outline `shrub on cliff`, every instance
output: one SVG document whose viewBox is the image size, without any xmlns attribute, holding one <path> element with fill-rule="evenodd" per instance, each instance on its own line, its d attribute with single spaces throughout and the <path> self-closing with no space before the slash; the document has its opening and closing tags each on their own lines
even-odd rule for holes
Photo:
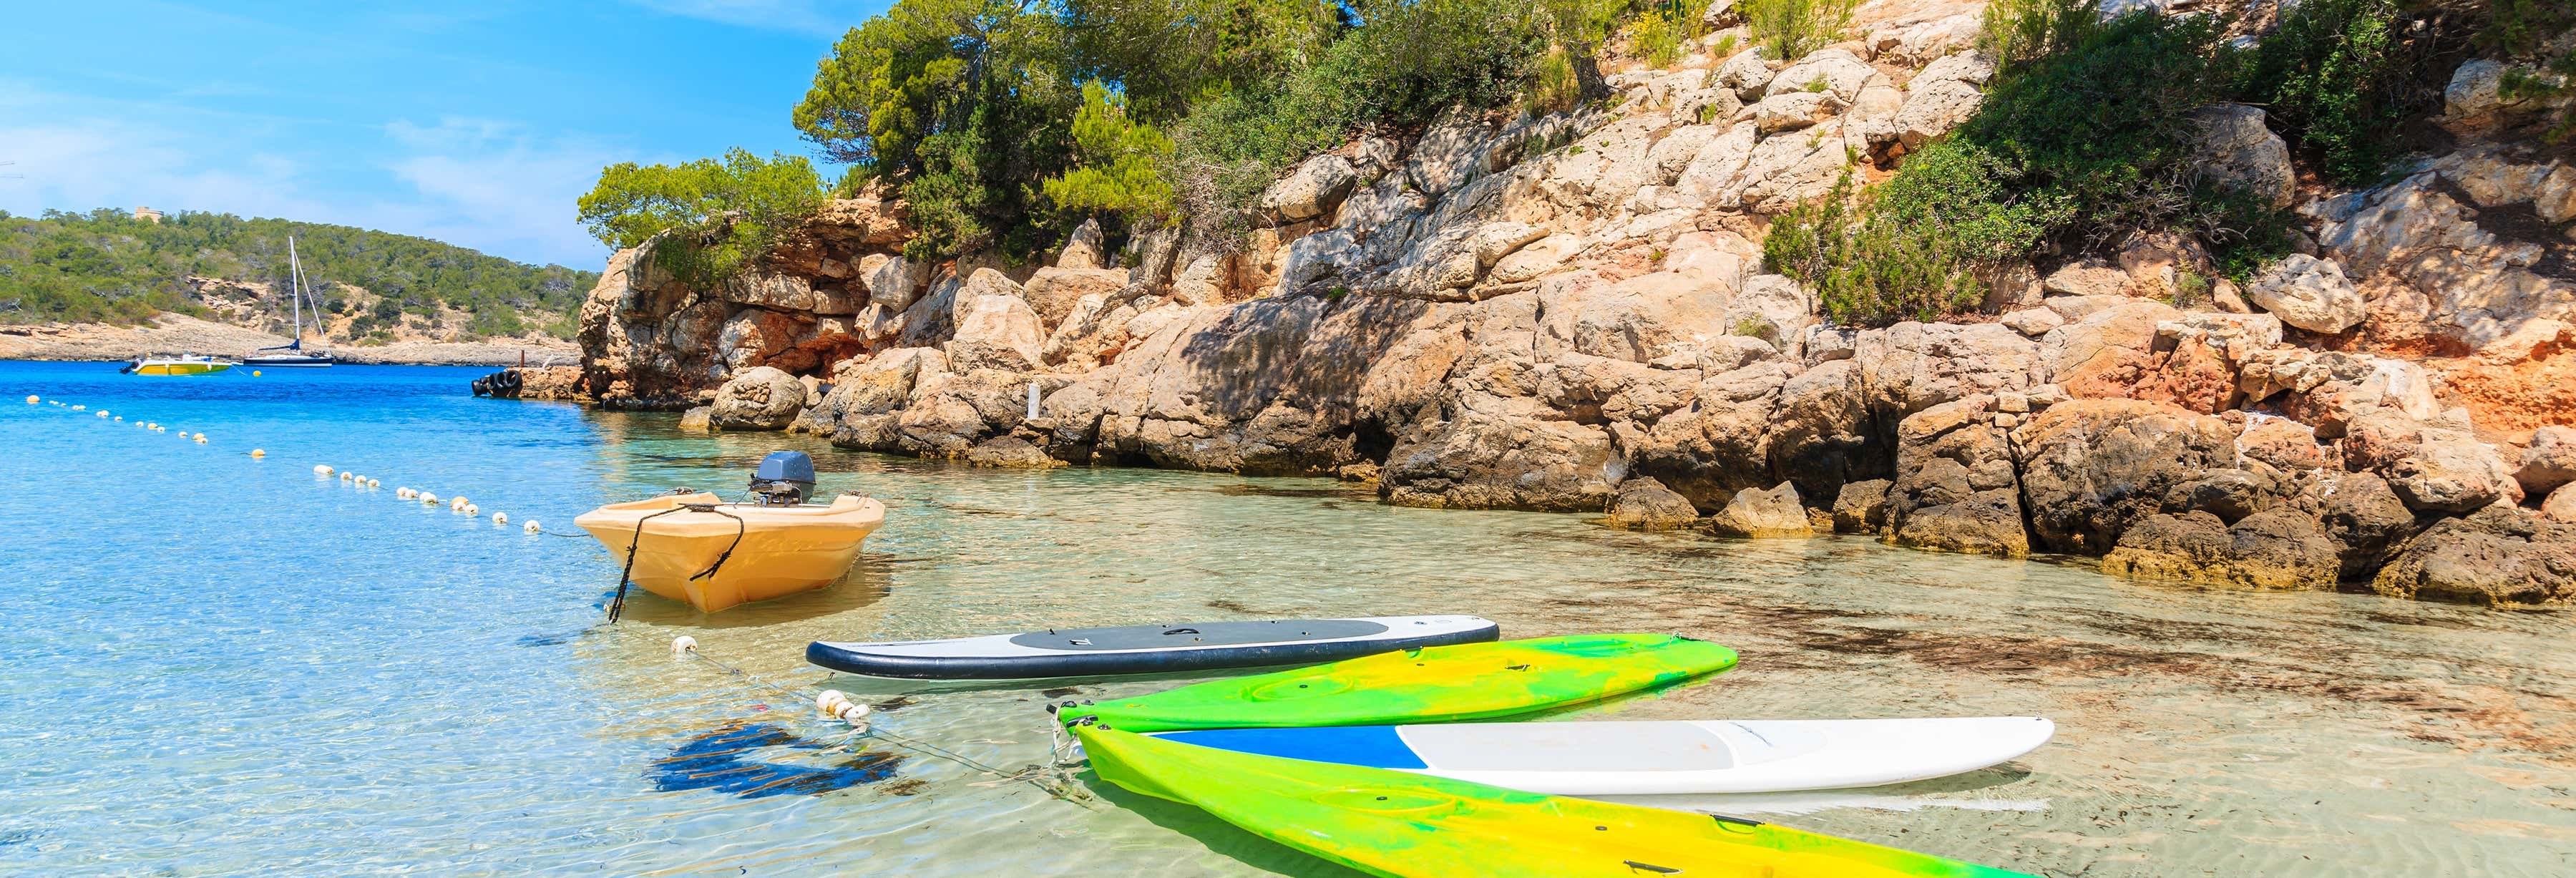
<svg viewBox="0 0 2576 878">
<path fill-rule="evenodd" d="M 2260 255 L 2283 250 L 2289 218 L 2247 197 L 2201 185 L 2192 167 L 2193 111 L 2222 98 L 2233 58 L 2221 41 L 2219 22 L 2203 16 L 2168 18 L 2148 11 L 2100 19 L 2097 0 L 2045 0 L 2032 4 L 2007 4 L 1989 14 L 2026 17 L 1988 26 L 1988 33 L 2014 34 L 2005 62 L 1979 113 L 1944 142 L 1910 156 L 1892 179 L 1857 210 L 1827 204 L 1782 216 L 1765 251 L 1775 268 L 1817 289 L 1836 321 L 1866 326 L 1931 317 L 1968 307 L 1981 300 L 1995 271 L 2043 252 L 2077 253 L 2107 249 L 2143 232 L 2175 230 L 2194 232 L 2232 274 L 2246 271 Z"/>
<path fill-rule="evenodd" d="M 1151 126 L 1129 118 L 1128 101 L 1096 80 L 1085 84 L 1083 103 L 1071 125 L 1077 163 L 1063 174 L 1044 180 L 1043 190 L 1058 208 L 1074 212 L 1115 214 L 1131 221 L 1161 217 L 1172 211 L 1176 197 L 1165 172 L 1174 148 L 1171 140 Z"/>
<path fill-rule="evenodd" d="M 739 273 L 749 262 L 773 248 L 783 236 L 819 208 L 829 190 L 805 157 L 778 155 L 768 160 L 736 147 L 721 160 L 704 159 L 673 165 L 621 163 L 604 168 L 594 189 L 579 199 L 580 219 L 598 240 L 616 249 L 632 248 L 663 232 L 678 230 L 668 247 L 657 248 L 663 265 L 684 279 L 705 286 Z"/>
<path fill-rule="evenodd" d="M 1757 44 L 1766 48 L 1766 57 L 1796 59 L 1839 40 L 1843 31 L 1850 23 L 1860 0 L 1745 0 L 1736 7 L 1741 10 Z"/>
<path fill-rule="evenodd" d="M 2440 107 L 2449 73 L 2467 56 L 2471 11 L 2425 0 L 2306 0 L 2257 45 L 2237 74 L 2234 90 L 2242 101 L 2264 106 L 2288 140 L 2315 158 L 2314 166 L 2328 180 L 2347 185 L 2368 185 L 2381 176 L 2400 147 L 2405 121 Z"/>
</svg>

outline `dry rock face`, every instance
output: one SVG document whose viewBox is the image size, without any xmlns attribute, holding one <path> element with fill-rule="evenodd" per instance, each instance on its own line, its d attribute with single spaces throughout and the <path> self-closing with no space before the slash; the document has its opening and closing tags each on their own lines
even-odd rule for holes
<svg viewBox="0 0 2576 878">
<path fill-rule="evenodd" d="M 2253 107 L 2204 110 L 2201 173 L 2296 208 L 2317 244 L 2197 309 L 2174 305 L 2184 274 L 2214 270 L 2188 241 L 2129 241 L 2117 254 L 2009 271 L 1986 315 L 1867 329 L 1826 325 L 1813 292 L 1762 267 L 1767 218 L 1822 195 L 1858 163 L 1889 167 L 1975 114 L 1994 65 L 1973 52 L 1977 15 L 1947 6 L 1926 17 L 1860 22 L 1857 40 L 1790 61 L 1692 55 L 1676 69 L 1616 71 L 1617 100 L 1569 113 L 1511 118 L 1452 112 L 1408 140 L 1374 136 L 1302 162 L 1262 194 L 1257 226 L 1239 245 L 1148 228 L 1117 242 L 1086 226 L 1049 265 L 1010 269 L 988 256 L 927 265 L 897 255 L 909 232 L 902 205 L 876 196 L 834 202 L 753 275 L 702 291 L 659 269 L 651 245 L 617 255 L 584 308 L 582 390 L 613 406 L 706 409 L 711 425 L 812 431 L 844 447 L 1008 466 L 1127 465 L 1371 479 L 1387 503 L 1604 513 L 1612 526 L 1792 537 L 1827 528 L 1916 548 L 2015 557 L 2041 552 L 2102 556 L 2106 572 L 2243 587 L 2375 589 L 2390 595 L 2503 603 L 2569 601 L 2576 497 L 2576 303 L 2566 239 L 2540 240 L 2508 217 L 2576 218 L 2576 170 L 2545 154 L 2472 139 L 2383 186 L 2348 193 L 2299 190 L 2287 150 Z M 2471 76 L 2459 119 L 2505 113 Z"/>
</svg>

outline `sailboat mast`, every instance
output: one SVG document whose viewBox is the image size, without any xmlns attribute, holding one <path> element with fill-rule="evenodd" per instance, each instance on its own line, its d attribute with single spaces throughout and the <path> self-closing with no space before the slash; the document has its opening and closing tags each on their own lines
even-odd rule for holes
<svg viewBox="0 0 2576 878">
<path fill-rule="evenodd" d="M 301 285 L 300 259 L 297 255 L 294 238 L 290 235 L 291 302 L 294 309 L 294 319 L 295 333 L 292 346 L 300 351 L 301 337 L 301 303 L 303 295 Z"/>
</svg>

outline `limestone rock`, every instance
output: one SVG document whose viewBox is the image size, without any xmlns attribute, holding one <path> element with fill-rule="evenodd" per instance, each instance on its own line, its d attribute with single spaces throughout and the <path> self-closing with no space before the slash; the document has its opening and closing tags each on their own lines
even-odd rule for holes
<svg viewBox="0 0 2576 878">
<path fill-rule="evenodd" d="M 1846 483 L 1838 494 L 1832 512 L 1836 531 L 1844 533 L 1878 533 L 1885 529 L 1888 510 L 1888 493 L 1892 483 L 1884 478 Z"/>
<path fill-rule="evenodd" d="M 2563 602 L 2576 597 L 2576 525 L 2545 519 L 2524 509 L 2495 505 L 2463 518 L 2444 519 L 2419 535 L 2373 579 L 2372 589 L 2385 596 L 2489 605 L 2524 605 Z"/>
<path fill-rule="evenodd" d="M 1004 435 L 976 444 L 966 452 L 965 459 L 970 463 L 981 466 L 1004 468 L 1047 469 L 1066 466 L 1065 462 L 1050 456 L 1042 449 L 1025 439 L 1015 435 Z"/>
<path fill-rule="evenodd" d="M 2024 558 L 2030 551 L 2010 445 L 2003 432 L 1990 424 L 1991 397 L 1979 396 L 1939 404 L 1907 417 L 1898 426 L 1897 477 L 1889 488 L 1889 516 L 1893 529 L 1891 540 L 1900 546 Z"/>
<path fill-rule="evenodd" d="M 761 366 L 742 372 L 719 388 L 709 416 L 713 426 L 730 430 L 777 430 L 786 427 L 807 404 L 807 388 L 796 376 L 776 368 Z"/>
<path fill-rule="evenodd" d="M 1898 143 L 1908 152 L 1943 138 L 1974 115 L 1982 105 L 1984 94 L 1979 84 L 1963 79 L 1920 76 L 1909 86 L 1903 103 L 1891 121 Z"/>
<path fill-rule="evenodd" d="M 2102 561 L 2102 570 L 2107 574 L 2267 589 L 2326 589 L 2336 584 L 2340 567 L 2335 547 L 2309 518 L 2293 512 L 2277 510 L 2249 516 L 2231 526 L 2205 511 L 2150 516 L 2126 531 Z"/>
<path fill-rule="evenodd" d="M 1743 101 L 1757 101 L 1763 98 L 1774 77 L 1773 72 L 1763 58 L 1759 46 L 1740 51 L 1721 64 L 1714 76 L 1718 85 L 1734 90 Z"/>
<path fill-rule="evenodd" d="M 2097 261 L 2079 261 L 2062 266 L 2042 278 L 2043 290 L 2050 296 L 2122 297 L 2129 282 L 2128 274 L 2116 266 Z M 2081 314 L 2069 314 L 2070 319 L 2080 319 Z"/>
<path fill-rule="evenodd" d="M 709 406 L 696 406 L 685 410 L 678 421 L 678 429 L 686 431 L 704 431 L 714 429 L 711 416 L 713 409 Z"/>
<path fill-rule="evenodd" d="M 1039 317 L 1026 300 L 1014 295 L 988 294 L 961 298 L 954 339 L 948 343 L 946 354 L 953 367 L 961 371 L 986 368 L 1025 372 L 1041 363 L 1045 338 Z"/>
<path fill-rule="evenodd" d="M 1720 535 L 1755 538 L 1805 537 L 1813 535 L 1808 515 L 1801 504 L 1795 486 L 1784 482 L 1767 491 L 1748 488 L 1740 491 L 1718 512 L 1711 516 L 1712 529 Z"/>
<path fill-rule="evenodd" d="M 1854 99 L 1877 71 L 1850 51 L 1838 48 L 1827 48 L 1809 54 L 1777 73 L 1765 87 L 1764 99 L 1796 93 L 1815 93 L 1830 94 L 1846 105 Z"/>
<path fill-rule="evenodd" d="M 2524 493 L 2500 454 L 2491 446 L 2464 436 L 2429 438 L 2388 468 L 2387 475 L 2392 489 L 2407 506 L 2420 512 L 2466 513 L 2500 502 L 2520 502 Z"/>
<path fill-rule="evenodd" d="M 1350 161 L 1338 155 L 1324 154 L 1308 159 L 1289 175 L 1266 190 L 1261 199 L 1262 209 L 1287 223 L 1321 216 L 1340 204 L 1356 183 L 1358 176 Z"/>
<path fill-rule="evenodd" d="M 2367 579 L 2384 565 L 2390 553 L 2415 532 L 2416 515 L 2401 502 L 2383 479 L 2365 472 L 2342 475 L 2331 484 L 2321 516 L 2330 538 L 2337 544 L 2342 580 Z"/>
<path fill-rule="evenodd" d="M 2542 515 L 2554 521 L 2576 524 L 2576 487 L 2563 486 L 2551 492 L 2544 501 L 2541 508 Z"/>
<path fill-rule="evenodd" d="M 2515 476 L 2527 496 L 2547 496 L 2563 485 L 2576 481 L 2576 428 L 2553 425 L 2536 429 Z"/>
<path fill-rule="evenodd" d="M 1022 288 L 1022 294 L 1043 325 L 1048 327 L 1061 326 L 1078 302 L 1085 296 L 1099 295 L 1105 298 L 1118 292 L 1127 285 L 1129 273 L 1125 270 L 1047 267 L 1036 270 Z"/>
<path fill-rule="evenodd" d="M 2166 404 L 2117 399 L 2077 399 L 2053 405 L 2014 432 L 2014 444 L 2020 465 L 2021 495 L 2030 505 L 2030 530 L 2038 542 L 2051 550 L 2084 554 L 2107 554 L 2130 524 L 2161 511 L 2162 497 L 2211 470 L 2230 468 L 2236 458 L 2236 429 L 2222 418 L 2197 414 Z"/>
<path fill-rule="evenodd" d="M 2190 118 L 2199 130 L 2196 161 L 2203 178 L 2221 185 L 2241 189 L 2276 208 L 2287 208 L 2296 196 L 2296 173 L 2285 141 L 2266 127 L 2267 114 L 2262 109 L 2239 104 L 2217 104 L 2195 111 Z"/>
<path fill-rule="evenodd" d="M 900 312 L 915 301 L 928 280 L 929 265 L 911 261 L 899 255 L 871 255 L 860 262 L 860 276 L 872 302 Z"/>
<path fill-rule="evenodd" d="M 1097 219 L 1086 219 L 1069 237 L 1055 263 L 1054 268 L 1073 270 L 1096 269 L 1105 267 L 1104 254 L 1104 235 Z"/>
<path fill-rule="evenodd" d="M 2264 270 L 2244 291 L 2245 298 L 2290 325 L 2325 334 L 2342 333 L 2368 317 L 2367 304 L 2359 290 L 2347 279 L 2340 265 L 2334 261 L 2294 253 Z"/>
<path fill-rule="evenodd" d="M 1839 115 L 1849 105 L 1834 94 L 1793 91 L 1768 97 L 1753 107 L 1753 120 L 1759 133 L 1766 135 L 1806 128 Z"/>
<path fill-rule="evenodd" d="M 1607 510 L 1607 524 L 1613 527 L 1641 530 L 1665 530 L 1686 527 L 1698 519 L 1698 513 L 1688 499 L 1666 487 L 1661 481 L 1650 477 L 1634 477 L 1621 482 Z"/>
</svg>

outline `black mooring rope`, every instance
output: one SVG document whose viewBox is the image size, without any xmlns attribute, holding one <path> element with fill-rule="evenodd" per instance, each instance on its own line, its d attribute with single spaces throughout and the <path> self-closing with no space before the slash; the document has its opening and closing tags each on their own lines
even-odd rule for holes
<svg viewBox="0 0 2576 878">
<path fill-rule="evenodd" d="M 684 505 L 650 514 L 638 519 L 635 532 L 621 572 L 621 582 L 609 607 L 608 621 L 614 623 L 620 618 L 631 583 L 631 572 L 644 530 L 644 523 L 660 516 L 688 510 Z"/>
<path fill-rule="evenodd" d="M 686 507 L 696 511 L 711 512 L 737 521 L 737 535 L 725 551 L 704 571 L 690 577 L 689 582 L 713 576 L 729 558 L 732 552 L 737 548 L 747 529 L 747 522 L 740 517 L 724 511 L 711 504 L 701 504 Z"/>
</svg>

